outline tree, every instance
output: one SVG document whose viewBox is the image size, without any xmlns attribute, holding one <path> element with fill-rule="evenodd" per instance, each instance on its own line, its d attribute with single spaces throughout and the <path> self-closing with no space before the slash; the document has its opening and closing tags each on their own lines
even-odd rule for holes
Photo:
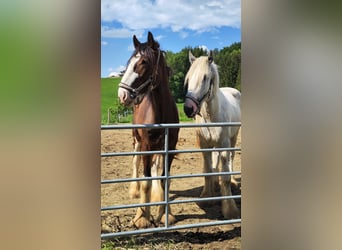
<svg viewBox="0 0 342 250">
<path fill-rule="evenodd" d="M 219 67 L 220 85 L 222 87 L 228 87 L 226 86 L 237 88 L 239 89 L 238 84 L 239 75 L 241 71 L 240 69 L 241 65 L 241 43 L 235 43 L 228 47 L 225 47 L 221 50 L 219 51 L 217 55 L 213 56 L 216 63 Z"/>
<path fill-rule="evenodd" d="M 176 102 L 184 102 L 185 93 L 184 88 L 184 84 L 185 76 L 187 72 L 190 67 L 189 56 L 189 51 L 191 50 L 194 56 L 198 57 L 202 55 L 207 55 L 206 51 L 202 49 L 197 47 L 198 48 L 184 47 L 180 52 L 176 53 L 169 51 L 166 52 L 166 58 L 168 66 L 171 68 L 170 87 L 171 90 Z"/>
<path fill-rule="evenodd" d="M 176 102 L 184 102 L 185 93 L 184 88 L 184 83 L 185 77 L 187 72 L 190 67 L 189 56 L 189 50 L 191 50 L 192 54 L 196 57 L 207 55 L 207 51 L 201 48 L 197 47 L 193 48 L 189 46 L 184 48 L 178 53 L 174 53 L 170 51 L 166 51 L 166 60 L 167 64 L 171 69 L 171 74 L 169 79 L 170 87 L 172 93 L 174 97 Z M 241 42 L 237 43 L 234 43 L 231 45 L 220 50 L 216 49 L 213 50 L 214 54 L 214 60 L 218 67 L 219 68 L 220 84 L 221 87 L 227 86 L 236 88 L 240 90 L 241 80 Z"/>
</svg>

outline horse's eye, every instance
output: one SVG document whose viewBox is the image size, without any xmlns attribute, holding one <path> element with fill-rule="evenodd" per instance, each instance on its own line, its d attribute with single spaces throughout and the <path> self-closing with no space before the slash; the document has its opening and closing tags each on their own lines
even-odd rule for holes
<svg viewBox="0 0 342 250">
<path fill-rule="evenodd" d="M 147 63 L 147 61 L 146 60 L 142 60 L 141 64 L 146 65 Z"/>
</svg>

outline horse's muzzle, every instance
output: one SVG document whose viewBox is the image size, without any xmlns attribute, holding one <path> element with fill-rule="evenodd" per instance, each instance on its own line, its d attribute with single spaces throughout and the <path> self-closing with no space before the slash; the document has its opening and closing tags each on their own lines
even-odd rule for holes
<svg viewBox="0 0 342 250">
<path fill-rule="evenodd" d="M 187 98 L 186 97 L 183 108 L 185 113 L 187 116 L 187 117 L 191 118 L 195 117 L 195 116 L 198 112 L 199 111 L 198 108 L 197 104 L 191 99 Z"/>
<path fill-rule="evenodd" d="M 125 106 L 130 106 L 133 102 L 133 98 L 131 98 L 131 96 L 129 92 L 125 89 L 121 88 L 119 88 L 118 93 L 119 91 L 118 96 L 121 104 Z"/>
</svg>

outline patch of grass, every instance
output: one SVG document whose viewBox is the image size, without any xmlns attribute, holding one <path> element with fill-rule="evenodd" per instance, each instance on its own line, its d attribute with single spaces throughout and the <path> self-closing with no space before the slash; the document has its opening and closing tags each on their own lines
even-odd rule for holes
<svg viewBox="0 0 342 250">
<path fill-rule="evenodd" d="M 114 110 L 118 103 L 117 99 L 117 95 L 118 85 L 121 79 L 122 78 L 101 78 L 101 124 L 107 124 L 108 122 L 108 110 Z"/>
<path fill-rule="evenodd" d="M 121 80 L 121 78 L 101 78 L 101 113 L 102 115 L 107 114 L 107 112 L 108 108 L 113 107 L 117 104 L 117 97 L 118 85 Z"/>
<path fill-rule="evenodd" d="M 132 116 L 130 113 L 132 112 L 132 108 L 126 108 L 122 106 L 119 102 L 117 92 L 118 94 L 118 86 L 122 78 L 101 78 L 101 124 L 111 124 L 120 122 L 121 123 L 132 123 Z M 126 116 L 123 116 L 125 110 L 126 112 Z M 120 119 L 118 118 L 120 114 Z"/>
<path fill-rule="evenodd" d="M 188 122 L 193 121 L 193 118 L 188 118 L 184 112 L 183 107 L 183 103 L 177 103 L 177 107 L 179 115 L 179 118 L 180 122 Z"/>
</svg>

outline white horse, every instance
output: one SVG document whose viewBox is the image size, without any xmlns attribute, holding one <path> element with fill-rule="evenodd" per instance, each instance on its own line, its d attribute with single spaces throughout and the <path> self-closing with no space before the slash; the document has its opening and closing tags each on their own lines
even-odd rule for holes
<svg viewBox="0 0 342 250">
<path fill-rule="evenodd" d="M 194 57 L 189 50 L 189 58 L 191 65 L 185 79 L 185 86 L 187 90 L 184 106 L 184 111 L 188 117 L 196 117 L 196 123 L 227 122 L 240 122 L 241 115 L 240 106 L 240 99 L 241 95 L 239 91 L 233 88 L 219 88 L 219 76 L 217 66 L 213 61 L 213 55 L 211 51 L 209 56 Z M 235 147 L 239 130 L 238 126 L 223 127 L 204 127 L 197 129 L 197 141 L 201 149 L 202 148 Z M 221 152 L 203 152 L 204 166 L 204 172 L 209 173 L 217 170 L 218 164 L 220 159 L 222 167 L 220 171 L 232 171 L 233 167 L 234 151 L 223 151 Z M 229 219 L 240 217 L 240 212 L 236 205 L 234 199 L 224 199 L 222 202 L 222 212 L 225 218 Z M 216 177 L 205 177 L 205 182 L 201 197 L 209 197 L 214 196 L 215 182 L 219 179 Z M 221 177 L 221 195 L 226 196 L 232 195 L 231 188 L 232 176 L 225 175 Z"/>
</svg>

